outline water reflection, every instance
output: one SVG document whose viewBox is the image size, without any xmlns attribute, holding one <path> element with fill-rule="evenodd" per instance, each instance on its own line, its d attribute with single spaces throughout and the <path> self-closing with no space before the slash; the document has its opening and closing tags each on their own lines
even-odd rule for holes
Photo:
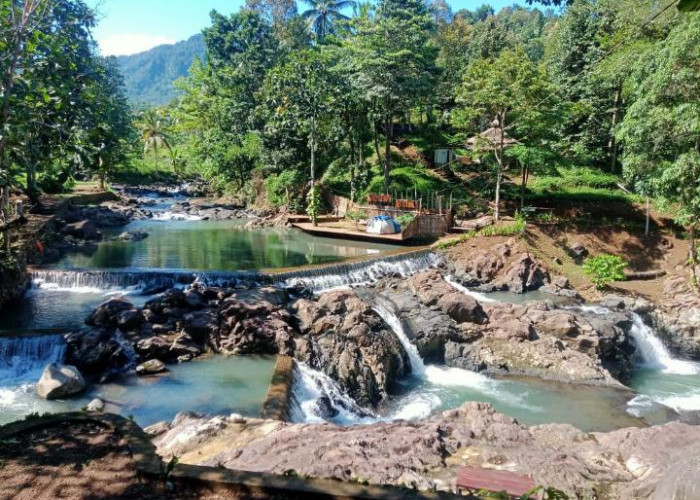
<svg viewBox="0 0 700 500">
<path fill-rule="evenodd" d="M 100 243 L 95 253 L 89 256 L 72 254 L 64 258 L 57 266 L 65 268 L 104 268 L 108 269 L 133 267 L 230 271 L 294 267 L 304 265 L 330 263 L 395 249 L 396 246 L 316 237 L 294 229 L 244 229 L 240 222 L 184 221 L 138 221 L 126 227 L 128 231 L 140 230 L 148 232 L 150 237 L 138 242 L 109 241 Z"/>
</svg>

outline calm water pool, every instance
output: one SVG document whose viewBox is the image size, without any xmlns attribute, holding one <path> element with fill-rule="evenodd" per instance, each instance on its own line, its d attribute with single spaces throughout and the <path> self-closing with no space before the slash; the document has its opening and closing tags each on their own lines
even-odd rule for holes
<svg viewBox="0 0 700 500">
<path fill-rule="evenodd" d="M 309 235 L 296 229 L 265 228 L 257 229 L 244 229 L 244 221 L 169 221 L 145 220 L 130 223 L 124 230 L 129 231 L 146 231 L 150 237 L 138 242 L 107 241 L 99 243 L 96 252 L 90 256 L 71 254 L 62 259 L 55 267 L 66 268 L 101 268 L 105 269 L 130 268 L 214 270 L 224 271 L 274 269 L 337 262 L 352 258 L 374 255 L 400 248 L 396 246 L 318 237 Z"/>
<path fill-rule="evenodd" d="M 43 367 L 42 363 L 32 363 L 26 372 L 4 379 L 0 378 L 0 424 L 20 419 L 31 413 L 60 412 L 80 410 L 94 398 L 99 398 L 106 402 L 105 411 L 133 417 L 139 425 L 146 426 L 162 420 L 171 421 L 179 411 L 192 411 L 215 415 L 235 413 L 250 417 L 259 417 L 275 366 L 275 356 L 253 356 L 216 357 L 169 366 L 170 373 L 152 377 L 126 376 L 111 383 L 92 385 L 87 393 L 77 398 L 64 401 L 48 401 L 40 399 L 35 395 L 35 382 L 39 379 Z"/>
</svg>

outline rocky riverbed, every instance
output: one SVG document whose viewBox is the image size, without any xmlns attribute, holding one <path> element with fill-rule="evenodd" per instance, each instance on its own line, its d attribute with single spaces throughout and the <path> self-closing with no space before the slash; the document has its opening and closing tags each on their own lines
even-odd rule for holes
<svg viewBox="0 0 700 500">
<path fill-rule="evenodd" d="M 68 336 L 68 361 L 89 373 L 99 373 L 126 364 L 125 344 L 136 354 L 136 363 L 154 359 L 166 362 L 184 361 L 208 352 L 223 354 L 287 354 L 330 376 L 362 406 L 375 407 L 395 391 L 395 383 L 415 369 L 397 335 L 377 311 L 377 303 L 394 311 L 405 325 L 406 334 L 426 362 L 499 375 L 524 375 L 565 382 L 622 387 L 629 379 L 635 351 L 630 332 L 633 322 L 627 310 L 611 311 L 603 316 L 584 308 L 563 308 L 550 302 L 534 302 L 522 304 L 480 303 L 444 279 L 450 268 L 423 271 L 406 279 L 388 277 L 362 288 L 329 291 L 312 297 L 305 289 L 205 287 L 197 284 L 188 290 L 170 289 L 137 308 L 124 298 L 114 298 L 99 306 L 86 321 L 91 328 Z"/>
<path fill-rule="evenodd" d="M 673 322 L 682 314 L 688 321 L 678 321 L 679 330 L 665 330 L 678 346 L 695 338 L 692 313 L 677 305 L 656 306 L 643 300 L 611 296 L 596 304 L 582 305 L 566 279 L 554 275 L 513 240 L 486 249 L 463 252 L 412 274 L 399 272 L 397 267 L 386 266 L 368 282 L 345 289 L 320 290 L 309 280 L 296 280 L 294 286 L 261 286 L 241 281 L 214 286 L 197 283 L 186 289 L 165 287 L 147 291 L 154 296 L 138 307 L 124 297 L 115 297 L 99 305 L 86 320 L 86 327 L 67 336 L 66 364 L 77 367 L 90 380 L 102 379 L 130 367 L 145 376 L 205 354 L 285 354 L 328 377 L 367 416 L 386 415 L 386 407 L 406 389 L 399 384 L 426 363 L 495 376 L 527 376 L 577 387 L 604 387 L 635 396 L 628 386 L 640 357 L 640 320 Z M 346 429 L 329 424 L 314 425 L 186 415 L 157 428 L 168 431 L 156 441 L 162 453 L 180 455 L 190 463 L 322 477 L 450 490 L 457 465 L 504 468 L 533 476 L 538 482 L 584 498 L 651 498 L 652 491 L 670 491 L 691 480 L 682 473 L 683 460 L 695 460 L 700 451 L 693 443 L 698 428 L 679 423 L 607 433 L 584 433 L 570 426 L 549 424 L 529 428 L 483 404 L 473 403 L 410 423 L 397 420 Z M 496 302 L 473 289 L 482 291 L 543 292 L 537 301 Z M 662 407 L 671 418 L 689 418 Z"/>
<path fill-rule="evenodd" d="M 634 428 L 605 433 L 584 433 L 568 425 L 555 424 L 527 427 L 481 403 L 468 403 L 457 409 L 447 411 L 423 421 L 383 423 L 349 428 L 339 427 L 331 424 L 313 425 L 242 419 L 238 416 L 206 418 L 191 414 L 181 414 L 170 424 L 163 423 L 149 429 L 154 435 L 158 453 L 166 458 L 178 456 L 181 462 L 244 470 L 325 478 L 374 484 L 389 484 L 427 489 L 454 490 L 457 468 L 462 465 L 505 470 L 532 476 L 537 484 L 559 489 L 574 498 L 625 499 L 650 498 L 661 500 L 673 498 L 694 499 L 700 495 L 700 427 L 674 423 L 644 429 Z"/>
</svg>

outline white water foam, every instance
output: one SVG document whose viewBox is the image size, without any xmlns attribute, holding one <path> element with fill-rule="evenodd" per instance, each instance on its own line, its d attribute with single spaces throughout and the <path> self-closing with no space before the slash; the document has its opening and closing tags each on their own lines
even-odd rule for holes
<svg viewBox="0 0 700 500">
<path fill-rule="evenodd" d="M 649 326 L 647 326 L 639 315 L 632 313 L 633 325 L 630 332 L 638 349 L 644 365 L 647 368 L 658 370 L 666 374 L 689 375 L 700 374 L 700 364 L 690 361 L 674 358 L 662 341 Z"/>
<path fill-rule="evenodd" d="M 386 260 L 382 259 L 374 261 L 335 266 L 337 271 L 330 270 L 326 268 L 319 268 L 319 274 L 287 278 L 283 283 L 285 287 L 294 287 L 299 286 L 307 288 L 316 293 L 324 292 L 341 287 L 367 285 L 387 276 L 396 276 L 407 277 L 417 273 L 440 265 L 444 261 L 441 255 L 434 253 L 425 253 L 417 256 L 409 256 Z"/>
<path fill-rule="evenodd" d="M 167 211 L 158 213 L 154 213 L 153 220 L 160 221 L 199 221 L 203 220 L 203 217 L 195 215 L 191 215 L 186 213 Z"/>
<path fill-rule="evenodd" d="M 25 382 L 36 382 L 47 364 L 54 363 L 61 363 L 65 357 L 66 345 L 62 335 L 44 335 L 39 336 L 0 338 L 0 386 L 8 387 Z"/>
<path fill-rule="evenodd" d="M 92 294 L 105 296 L 124 295 L 139 294 L 142 290 L 144 286 L 115 287 L 105 290 L 106 289 L 93 286 L 83 286 L 79 285 L 71 286 L 62 286 L 57 283 L 46 282 L 40 279 L 33 280 L 32 287 L 28 292 L 29 295 L 35 295 L 40 292 L 65 292 L 77 294 Z"/>
<path fill-rule="evenodd" d="M 413 374 L 423 379 L 426 372 L 426 368 L 422 358 L 419 353 L 417 348 L 406 335 L 405 330 L 398 315 L 394 312 L 390 310 L 391 305 L 387 304 L 387 300 L 376 296 L 374 310 L 385 322 L 390 327 L 397 337 L 407 353 L 410 361 Z"/>
<path fill-rule="evenodd" d="M 313 369 L 303 363 L 295 362 L 295 380 L 293 385 L 292 420 L 297 422 L 318 423 L 329 421 L 342 425 L 370 424 L 378 421 L 377 417 L 359 407 L 352 398 L 343 391 L 339 384 L 322 372 Z M 319 403 L 325 399 L 326 408 L 322 409 Z"/>
<path fill-rule="evenodd" d="M 660 396 L 654 399 L 664 405 L 674 409 L 677 411 L 700 411 L 700 391 L 686 395 Z"/>
<path fill-rule="evenodd" d="M 447 276 L 443 279 L 454 288 L 462 293 L 469 296 L 473 298 L 479 302 L 486 303 L 494 303 L 499 302 L 496 300 L 487 296 L 487 294 L 471 290 L 455 281 L 452 276 Z"/>
</svg>

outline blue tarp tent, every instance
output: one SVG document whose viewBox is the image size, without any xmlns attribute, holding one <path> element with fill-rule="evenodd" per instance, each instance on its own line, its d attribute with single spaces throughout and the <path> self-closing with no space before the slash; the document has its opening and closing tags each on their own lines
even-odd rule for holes
<svg viewBox="0 0 700 500">
<path fill-rule="evenodd" d="M 401 226 L 399 222 L 389 216 L 383 215 L 379 215 L 371 218 L 368 222 L 366 232 L 376 234 L 396 234 L 401 232 Z"/>
</svg>

